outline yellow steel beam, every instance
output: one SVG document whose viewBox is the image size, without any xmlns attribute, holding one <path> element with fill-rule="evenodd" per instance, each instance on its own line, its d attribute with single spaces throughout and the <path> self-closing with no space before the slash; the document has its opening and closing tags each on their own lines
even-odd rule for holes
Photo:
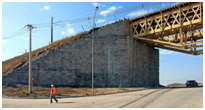
<svg viewBox="0 0 205 110">
<path fill-rule="evenodd" d="M 172 9 L 165 11 L 159 10 L 160 13 L 150 16 L 145 15 L 145 16 L 139 19 L 129 20 L 131 21 L 130 30 L 130 36 L 138 40 L 140 40 L 144 41 L 153 46 L 170 50 L 184 53 L 197 55 L 202 54 L 203 54 L 203 50 L 196 50 L 196 48 L 203 47 L 203 43 L 202 45 L 196 45 L 203 42 L 204 41 L 199 39 L 203 39 L 203 3 L 201 2 L 194 2 L 196 3 L 192 3 L 185 6 L 182 5 L 178 5 L 178 8 Z M 190 49 L 190 51 L 186 50 Z M 188 32 L 189 34 L 186 33 Z"/>
<path fill-rule="evenodd" d="M 179 52 L 181 53 L 192 54 L 196 55 L 197 53 L 193 51 L 181 50 L 183 49 L 177 48 L 168 47 L 161 45 L 159 45 L 158 48 L 160 48 L 169 50 Z"/>
<path fill-rule="evenodd" d="M 202 32 L 198 32 L 193 34 L 194 35 L 190 34 L 186 35 L 186 38 L 188 38 L 196 36 L 203 35 L 203 30 Z M 168 41 L 179 39 L 180 39 L 180 36 L 175 37 L 177 38 L 168 38 L 167 37 Z M 183 37 L 183 36 L 182 35 L 182 37 Z"/>
<path fill-rule="evenodd" d="M 178 47 L 183 47 L 189 45 L 201 43 L 203 43 L 203 41 L 198 41 L 184 44 L 175 43 L 163 41 L 152 39 L 140 37 L 134 37 L 134 38 L 145 41 L 156 43 L 163 44 L 170 45 Z"/>
<path fill-rule="evenodd" d="M 203 41 L 198 41 L 194 42 L 183 44 L 184 46 L 189 45 L 200 43 L 203 43 Z"/>
<path fill-rule="evenodd" d="M 202 45 L 198 45 L 194 46 L 189 47 L 191 48 L 199 48 L 204 46 Z"/>
<path fill-rule="evenodd" d="M 186 6 L 182 6 L 175 9 L 169 11 L 163 12 L 160 11 L 160 14 L 153 15 L 148 17 L 145 16 L 145 17 L 139 20 L 137 20 L 131 23 L 132 27 L 133 26 L 137 24 L 141 24 L 143 22 L 147 22 L 142 24 L 148 24 L 148 27 L 146 31 L 144 31 L 144 25 L 141 26 L 141 30 L 137 30 L 140 32 L 133 35 L 139 36 L 142 36 L 157 33 L 155 32 L 160 32 L 168 30 L 176 29 L 181 27 L 181 28 L 185 27 L 185 29 L 187 25 L 192 25 L 197 24 L 203 22 L 202 15 L 203 14 L 198 15 L 197 12 L 202 10 L 202 7 L 200 2 L 198 2 L 196 3 L 190 4 Z M 184 22 L 185 19 L 189 19 L 187 17 L 188 12 L 193 16 L 192 19 L 186 22 Z M 186 15 L 183 19 L 183 23 L 181 20 L 181 13 L 180 13 L 181 11 L 183 15 Z M 154 25 L 152 24 L 154 20 L 158 24 Z M 165 23 L 161 21 L 161 24 L 159 24 L 160 20 L 161 20 L 164 19 Z M 170 24 L 170 20 L 173 22 L 171 26 Z M 136 28 L 134 29 L 135 33 L 137 31 Z M 182 32 L 182 30 L 184 29 L 180 29 L 181 34 Z M 151 28 L 154 26 L 155 26 L 155 29 Z M 184 13 L 184 11 L 186 11 L 185 14 Z M 172 18 L 173 20 L 171 20 Z M 203 27 L 202 25 L 201 27 Z M 133 34 L 133 32 L 131 33 Z M 165 24 L 162 24 L 163 23 Z"/>
<path fill-rule="evenodd" d="M 163 44 L 171 45 L 175 46 L 182 47 L 182 46 L 183 45 L 174 43 L 163 41 L 161 41 L 153 39 L 146 38 L 140 37 L 133 37 L 137 39 L 146 41 L 151 42 Z"/>
</svg>

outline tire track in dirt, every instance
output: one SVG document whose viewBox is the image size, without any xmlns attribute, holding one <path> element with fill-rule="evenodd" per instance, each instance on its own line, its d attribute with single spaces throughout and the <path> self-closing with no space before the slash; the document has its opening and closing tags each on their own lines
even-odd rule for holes
<svg viewBox="0 0 205 110">
<path fill-rule="evenodd" d="M 149 93 L 135 100 L 121 106 L 118 108 L 123 108 L 138 101 L 144 98 L 157 92 L 161 91 L 161 89 L 157 90 L 156 90 Z M 168 89 L 164 91 L 157 96 L 155 96 L 157 97 L 149 101 L 145 104 L 140 107 L 140 108 L 144 108 L 155 100 L 159 98 L 164 94 L 170 91 L 171 90 L 173 89 Z"/>
<path fill-rule="evenodd" d="M 156 92 L 160 90 L 156 90 L 154 91 L 153 91 L 135 100 L 121 106 L 118 108 L 123 108 L 133 103 L 138 101 L 143 98 Z"/>
<path fill-rule="evenodd" d="M 161 93 L 157 96 L 155 97 L 157 98 L 155 98 L 152 100 L 151 100 L 145 104 L 140 107 L 143 108 L 144 108 L 151 103 L 155 101 L 154 100 L 155 100 L 159 98 L 166 93 L 172 90 L 173 89 L 169 89 L 167 90 L 166 90 Z"/>
</svg>

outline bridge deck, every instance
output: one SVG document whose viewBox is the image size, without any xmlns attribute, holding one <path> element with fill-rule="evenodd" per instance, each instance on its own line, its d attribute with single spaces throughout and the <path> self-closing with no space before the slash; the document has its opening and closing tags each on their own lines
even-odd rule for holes
<svg viewBox="0 0 205 110">
<path fill-rule="evenodd" d="M 203 3 L 201 2 L 189 2 L 185 3 L 181 3 L 150 13 L 142 16 L 131 19 L 130 20 L 131 24 L 130 31 L 130 35 L 136 39 L 141 40 L 148 43 L 153 46 L 161 48 L 180 52 L 185 53 L 196 55 L 203 54 Z"/>
</svg>

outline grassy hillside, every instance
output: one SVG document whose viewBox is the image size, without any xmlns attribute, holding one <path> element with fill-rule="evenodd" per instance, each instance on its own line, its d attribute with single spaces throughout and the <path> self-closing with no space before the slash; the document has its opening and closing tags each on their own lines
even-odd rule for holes
<svg viewBox="0 0 205 110">
<path fill-rule="evenodd" d="M 8 73 L 14 71 L 12 70 L 17 69 L 22 66 L 28 61 L 29 57 L 29 53 L 25 53 L 25 54 L 18 56 L 17 56 L 13 58 L 2 62 L 2 74 L 4 75 Z M 49 53 L 49 52 L 54 50 L 60 47 L 77 39 L 83 35 L 88 34 L 88 32 L 82 32 L 80 33 L 75 36 L 68 37 L 64 39 L 56 41 L 57 42 L 54 42 L 47 46 L 40 48 L 36 50 L 32 51 L 32 57 L 38 56 L 39 55 L 44 52 Z"/>
</svg>

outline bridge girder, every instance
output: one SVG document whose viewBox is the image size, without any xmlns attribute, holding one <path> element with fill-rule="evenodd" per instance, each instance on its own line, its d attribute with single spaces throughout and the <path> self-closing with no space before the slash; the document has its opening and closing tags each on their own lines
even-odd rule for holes
<svg viewBox="0 0 205 110">
<path fill-rule="evenodd" d="M 153 46 L 170 50 L 189 54 L 198 55 L 203 54 L 203 49 L 201 50 L 203 46 L 203 3 L 201 2 L 195 2 L 193 3 L 180 3 L 174 6 L 173 6 L 150 13 L 130 20 L 131 21 L 130 30 L 130 36 L 138 40 L 144 41 Z M 196 49 L 199 48 L 200 50 Z"/>
</svg>

